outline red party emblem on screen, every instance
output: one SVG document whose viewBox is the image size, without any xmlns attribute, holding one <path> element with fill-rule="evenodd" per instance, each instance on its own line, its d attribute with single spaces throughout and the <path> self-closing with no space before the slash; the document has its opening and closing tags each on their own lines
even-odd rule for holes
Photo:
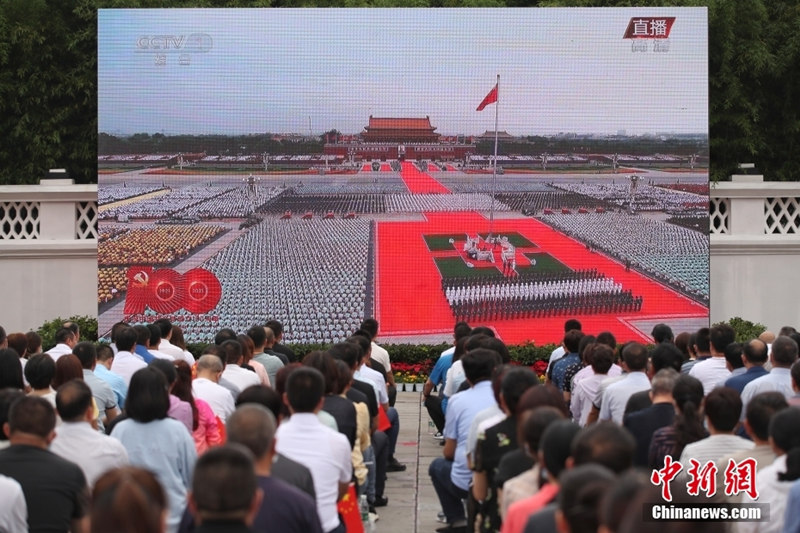
<svg viewBox="0 0 800 533">
<path fill-rule="evenodd" d="M 202 268 L 193 268 L 182 275 L 171 269 L 154 269 L 150 267 L 130 267 L 127 272 L 128 286 L 124 310 L 125 314 L 144 313 L 146 306 L 160 314 L 170 313 L 183 309 L 194 314 L 206 313 L 215 308 L 221 298 L 222 288 L 218 278 L 211 272 Z"/>
</svg>

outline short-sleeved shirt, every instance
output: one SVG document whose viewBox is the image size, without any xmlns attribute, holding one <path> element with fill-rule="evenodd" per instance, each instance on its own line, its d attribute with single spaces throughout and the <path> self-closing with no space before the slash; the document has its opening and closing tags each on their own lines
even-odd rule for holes
<svg viewBox="0 0 800 533">
<path fill-rule="evenodd" d="M 625 377 L 610 386 L 604 391 L 602 399 L 602 404 L 600 409 L 599 420 L 612 420 L 616 423 L 621 425 L 623 421 L 624 411 L 630 396 L 636 392 L 650 389 L 650 383 L 648 378 L 644 372 L 629 372 Z"/>
<path fill-rule="evenodd" d="M 72 520 L 84 517 L 88 513 L 89 494 L 85 477 L 80 467 L 47 450 L 27 445 L 13 445 L 0 452 L 0 473 L 16 480 L 22 487 L 27 504 L 28 514 L 28 524 L 32 533 L 43 532 L 66 532 L 70 530 Z"/>
<path fill-rule="evenodd" d="M 347 440 L 343 435 L 321 424 L 314 413 L 296 413 L 278 427 L 276 434 L 276 451 L 304 465 L 311 471 L 314 482 L 317 512 L 324 531 L 331 531 L 340 524 L 336 505 L 338 498 L 338 483 L 348 483 L 352 476 L 351 449 Z"/>
<path fill-rule="evenodd" d="M 95 375 L 104 381 L 109 384 L 116 397 L 117 405 L 120 409 L 124 408 L 125 402 L 127 395 L 127 386 L 125 382 L 121 377 L 107 369 L 104 365 L 98 364 L 94 370 Z"/>
<path fill-rule="evenodd" d="M 565 391 L 566 375 L 567 370 L 573 365 L 580 364 L 580 356 L 576 353 L 569 353 L 561 358 L 553 364 L 551 371 L 552 376 L 551 379 L 553 383 L 559 390 Z M 581 369 L 579 368 L 574 371 L 576 372 Z"/>
<path fill-rule="evenodd" d="M 449 405 L 443 434 L 446 439 L 456 440 L 457 444 L 451 474 L 451 481 L 459 488 L 467 490 L 472 476 L 467 463 L 467 440 L 473 419 L 478 413 L 496 403 L 493 394 L 490 381 L 480 381 L 471 388 L 452 397 Z"/>
<path fill-rule="evenodd" d="M 0 500 L 0 530 L 9 533 L 28 533 L 27 506 L 21 485 L 15 480 L 6 476 L 0 475 L 0 492 L 3 496 Z"/>
<path fill-rule="evenodd" d="M 89 386 L 95 399 L 98 409 L 102 412 L 107 410 L 116 408 L 118 404 L 117 399 L 110 385 L 92 372 L 91 370 L 83 369 L 83 375 L 85 383 Z"/>
</svg>

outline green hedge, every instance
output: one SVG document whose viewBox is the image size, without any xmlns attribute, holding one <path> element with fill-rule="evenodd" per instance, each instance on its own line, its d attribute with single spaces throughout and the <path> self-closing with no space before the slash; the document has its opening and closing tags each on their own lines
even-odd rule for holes
<svg viewBox="0 0 800 533">
<path fill-rule="evenodd" d="M 449 348 L 450 344 L 443 343 L 435 345 L 421 344 L 389 344 L 384 346 L 389 353 L 391 361 L 413 364 L 418 363 L 435 362 L 443 351 Z M 524 365 L 530 365 L 539 360 L 548 360 L 551 353 L 555 348 L 556 344 L 548 344 L 541 346 L 537 346 L 530 344 L 512 345 L 508 346 L 512 361 Z M 328 344 L 287 344 L 301 359 L 308 353 L 315 350 L 325 350 L 331 346 Z M 197 358 L 208 344 L 203 343 L 187 344 L 187 349 Z"/>
<path fill-rule="evenodd" d="M 96 342 L 98 338 L 97 330 L 98 326 L 96 318 L 88 316 L 72 316 L 66 319 L 59 317 L 44 323 L 37 331 L 42 340 L 42 347 L 45 351 L 55 346 L 55 335 L 65 322 L 74 322 L 78 324 L 80 329 L 80 337 L 82 341 L 91 341 Z"/>
</svg>

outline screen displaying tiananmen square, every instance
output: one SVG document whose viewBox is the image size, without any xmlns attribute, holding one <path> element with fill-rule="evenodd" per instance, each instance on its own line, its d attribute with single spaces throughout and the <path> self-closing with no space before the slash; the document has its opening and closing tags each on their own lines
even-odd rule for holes
<svg viewBox="0 0 800 533">
<path fill-rule="evenodd" d="M 591 331 L 609 330 L 621 339 L 644 340 L 657 322 L 689 331 L 707 324 L 709 299 L 707 14 L 704 8 L 496 9 L 100 10 L 98 41 L 98 167 L 100 224 L 98 298 L 101 335 L 116 322 L 144 323 L 164 314 L 183 328 L 188 341 L 207 341 L 223 326 L 239 331 L 275 318 L 284 324 L 286 342 L 333 342 L 347 337 L 367 316 L 378 319 L 383 340 L 414 343 L 449 339 L 455 321 L 490 325 L 506 343 L 558 341 L 565 319 L 576 317 Z"/>
</svg>

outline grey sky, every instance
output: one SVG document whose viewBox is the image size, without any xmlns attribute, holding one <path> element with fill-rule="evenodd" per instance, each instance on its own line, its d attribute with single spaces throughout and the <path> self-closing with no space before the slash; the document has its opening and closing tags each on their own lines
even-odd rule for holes
<svg viewBox="0 0 800 533">
<path fill-rule="evenodd" d="M 101 10 L 99 16 L 99 131 L 121 134 L 149 132 L 208 134 L 215 133 L 308 132 L 310 116 L 314 134 L 335 128 L 347 133 L 359 133 L 371 115 L 416 117 L 428 115 L 440 134 L 474 134 L 494 129 L 495 110 L 493 105 L 478 113 L 475 109 L 500 76 L 499 129 L 518 135 L 562 132 L 635 134 L 657 132 L 706 133 L 708 120 L 707 17 L 705 8 L 568 9 L 461 9 L 145 10 Z M 637 17 L 676 16 L 667 52 L 654 52 L 652 39 L 647 52 L 632 52 L 632 42 L 622 38 L 630 19 Z M 137 50 L 141 36 L 174 36 L 167 53 Z M 208 52 L 186 51 L 206 47 L 208 42 L 190 43 L 187 36 L 200 33 L 212 38 Z"/>
</svg>

